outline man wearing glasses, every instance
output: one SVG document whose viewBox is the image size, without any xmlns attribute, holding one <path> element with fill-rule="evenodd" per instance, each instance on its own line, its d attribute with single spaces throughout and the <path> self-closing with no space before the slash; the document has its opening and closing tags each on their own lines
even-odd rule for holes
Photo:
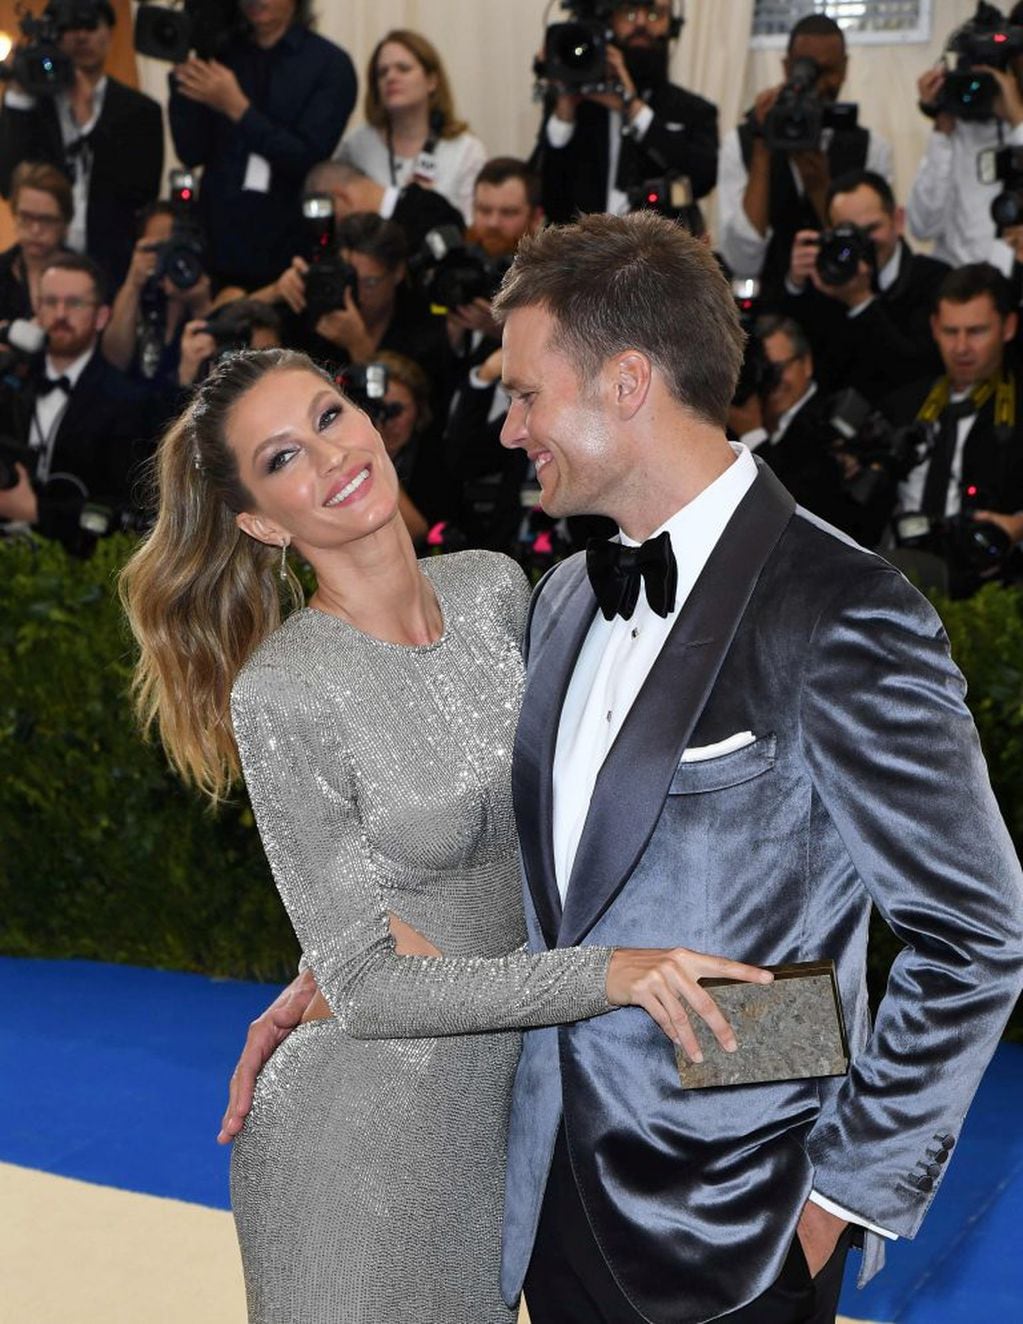
<svg viewBox="0 0 1023 1324">
<path fill-rule="evenodd" d="M 0 255 L 0 322 L 33 318 L 36 309 L 42 272 L 64 246 L 73 208 L 71 188 L 65 176 L 54 167 L 44 163 L 22 162 L 16 169 L 12 178 L 10 205 L 14 220 L 17 243 Z"/>
<path fill-rule="evenodd" d="M 116 531 L 129 507 L 132 476 L 144 452 L 147 434 L 143 396 L 125 377 L 105 361 L 97 346 L 110 312 L 100 268 L 88 257 L 66 252 L 55 257 L 41 276 L 37 320 L 46 334 L 46 349 L 18 386 L 8 377 L 0 388 L 0 436 L 4 437 L 2 474 L 14 484 L 0 489 L 0 529 L 6 534 L 25 527 L 61 542 L 73 554 L 85 554 L 92 547 L 95 533 Z"/>
<path fill-rule="evenodd" d="M 717 109 L 710 102 L 669 82 L 668 73 L 670 43 L 682 27 L 681 13 L 667 0 L 643 5 L 616 5 L 608 22 L 614 38 L 607 48 L 606 80 L 611 90 L 581 95 L 567 87 L 552 85 L 540 143 L 544 212 L 552 222 L 568 222 L 579 212 L 609 212 L 622 215 L 629 210 L 628 190 L 653 179 L 677 174 L 688 177 L 694 199 L 709 194 L 716 182 L 718 142 Z"/>
</svg>

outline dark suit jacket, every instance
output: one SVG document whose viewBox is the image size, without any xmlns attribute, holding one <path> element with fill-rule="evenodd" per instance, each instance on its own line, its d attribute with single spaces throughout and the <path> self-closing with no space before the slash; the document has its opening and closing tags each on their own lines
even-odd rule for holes
<svg viewBox="0 0 1023 1324">
<path fill-rule="evenodd" d="M 650 1324 L 703 1324 L 753 1299 L 777 1278 L 810 1188 L 899 1235 L 914 1236 L 943 1175 L 966 1110 L 1020 988 L 1023 951 L 1023 877 L 989 785 L 962 678 L 949 658 L 946 637 L 932 608 L 891 566 L 803 514 L 764 469 L 722 534 L 601 768 L 562 909 L 555 881 L 552 832 L 552 770 L 561 703 L 597 606 L 580 557 L 559 564 L 537 591 L 528 635 L 529 673 L 513 762 L 514 798 L 527 883 L 526 904 L 531 948 L 595 945 L 682 946 L 762 964 L 834 958 L 853 1060 L 848 1076 L 684 1092 L 670 1043 L 645 1012 L 634 1008 L 525 1035 L 511 1110 L 502 1290 L 510 1303 L 523 1280 L 561 1116 L 574 1172 L 595 1238 L 625 1294 Z M 905 941 L 872 1029 L 864 973 L 872 902 Z M 755 741 L 726 755 L 682 762 L 686 748 L 707 747 L 746 730 Z M 868 1233 L 863 1272 L 879 1268 L 879 1238 Z"/>
<path fill-rule="evenodd" d="M 88 141 L 93 154 L 88 200 L 86 241 L 88 253 L 102 266 L 115 287 L 123 281 L 135 243 L 138 213 L 159 196 L 163 165 L 163 133 L 161 108 L 156 101 L 108 76 L 103 109 Z M 13 169 L 24 160 L 47 162 L 67 172 L 67 162 L 54 100 L 41 97 L 31 112 L 4 107 L 0 111 L 0 190 L 8 198 Z"/>
<path fill-rule="evenodd" d="M 47 484 L 35 484 L 39 508 L 37 527 L 42 535 L 59 541 L 75 555 L 87 551 L 91 541 L 78 527 L 82 509 L 88 500 L 118 513 L 135 504 L 141 465 L 152 451 L 153 418 L 146 394 L 104 359 L 98 347 L 76 382 L 57 430 Z M 4 392 L 0 399 L 0 432 L 10 435 L 23 445 L 28 443 L 36 396 L 31 379 L 19 393 Z"/>
<path fill-rule="evenodd" d="M 757 448 L 756 454 L 777 476 L 800 505 L 853 537 L 860 537 L 859 509 L 846 493 L 842 470 L 831 449 L 832 435 L 827 423 L 825 399 L 819 391 L 799 409 L 777 443 L 766 442 Z"/>
<path fill-rule="evenodd" d="M 849 317 L 844 305 L 810 286 L 800 295 L 785 294 L 780 310 L 795 319 L 806 332 L 813 348 L 815 376 L 827 394 L 850 386 L 875 405 L 892 392 L 919 378 L 938 375 L 942 369 L 941 360 L 929 326 L 937 286 L 949 269 L 946 263 L 914 252 L 901 240 L 902 260 L 897 280 L 856 317 Z"/>
<path fill-rule="evenodd" d="M 998 437 L 994 425 L 994 398 L 989 399 L 976 418 L 965 440 L 962 461 L 962 481 L 978 489 L 978 507 L 1011 514 L 1023 510 L 1023 382 L 1016 371 L 1017 406 L 1016 425 L 1007 437 Z M 934 382 L 930 379 L 914 382 L 882 401 L 881 409 L 888 420 L 897 426 L 913 423 Z"/>
<path fill-rule="evenodd" d="M 712 103 L 675 85 L 667 83 L 642 97 L 654 112 L 654 119 L 641 142 L 623 135 L 617 182 L 619 187 L 627 188 L 672 171 L 689 175 L 695 198 L 708 194 L 716 184 L 718 141 L 717 109 Z M 550 222 L 568 222 L 577 214 L 606 211 L 609 168 L 609 142 L 608 111 L 603 106 L 584 101 L 579 105 L 573 137 L 563 149 L 552 149 L 546 138 L 546 113 L 541 127 L 538 147 L 541 163 L 543 207 Z"/>
<path fill-rule="evenodd" d="M 312 166 L 331 157 L 354 105 L 358 80 L 347 52 L 304 27 L 296 24 L 266 53 L 242 36 L 230 42 L 218 58 L 234 72 L 251 105 L 236 124 L 220 113 L 179 95 L 172 76 L 168 111 L 175 147 L 185 165 L 203 168 L 198 207 L 209 245 L 209 269 L 222 281 L 254 289 L 277 278 L 303 246 L 302 221 L 299 203 L 303 181 Z M 242 188 L 251 154 L 263 157 L 270 164 L 270 184 L 267 193 Z"/>
<path fill-rule="evenodd" d="M 431 230 L 443 226 L 454 226 L 464 233 L 466 223 L 460 211 L 438 192 L 412 183 L 401 190 L 391 219 L 402 228 L 408 241 L 410 257 L 414 255 L 422 248 L 427 233 Z"/>
</svg>

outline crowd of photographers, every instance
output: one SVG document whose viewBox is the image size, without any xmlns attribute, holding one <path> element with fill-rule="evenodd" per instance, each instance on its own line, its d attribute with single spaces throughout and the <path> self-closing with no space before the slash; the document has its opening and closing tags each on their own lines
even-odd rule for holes
<svg viewBox="0 0 1023 1324">
<path fill-rule="evenodd" d="M 284 343 L 311 352 L 375 418 L 400 476 L 404 520 L 424 551 L 480 545 L 512 552 L 535 574 L 606 527 L 599 518 L 554 523 L 537 505 L 537 485 L 523 453 L 499 446 L 507 403 L 490 300 L 523 235 L 583 211 L 655 208 L 706 239 L 700 200 L 718 187 L 720 257 L 750 339 L 728 426 L 812 511 L 945 591 L 964 596 L 988 580 L 1019 578 L 1023 535 L 1023 404 L 1017 363 L 1023 264 L 1023 3 L 1004 14 L 986 3 L 950 37 L 944 63 L 919 77 L 920 110 L 934 125 L 904 209 L 892 191 L 892 151 L 841 98 L 848 57 L 841 28 L 821 14 L 801 19 L 790 32 L 780 85 L 762 91 L 739 125 L 720 137 L 716 107 L 669 80 L 669 52 L 683 25 L 682 1 L 561 0 L 566 15 L 549 25 L 534 68 L 543 103 L 532 160 L 491 157 L 459 116 L 440 55 L 418 32 L 389 31 L 374 48 L 364 82 L 365 124 L 346 132 L 358 86 L 348 54 L 313 31 L 306 0 L 185 0 L 184 6 L 139 5 L 134 44 L 169 65 L 168 123 L 179 160 L 163 200 L 163 117 L 157 103 L 106 73 L 116 13 L 106 0 L 50 0 L 1 67 L 0 180 L 18 238 L 0 262 L 0 531 L 35 530 L 83 556 L 105 532 L 144 526 L 150 514 L 143 475 L 157 435 L 221 354 Z M 914 252 L 906 225 L 932 252 Z"/>
</svg>

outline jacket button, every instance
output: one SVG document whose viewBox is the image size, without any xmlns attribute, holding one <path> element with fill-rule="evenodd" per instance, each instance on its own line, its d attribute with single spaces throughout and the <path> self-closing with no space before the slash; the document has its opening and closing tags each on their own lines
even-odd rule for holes
<svg viewBox="0 0 1023 1324">
<path fill-rule="evenodd" d="M 925 1166 L 925 1171 L 929 1176 L 930 1178 L 937 1179 L 941 1174 L 941 1167 L 936 1162 Z"/>
<path fill-rule="evenodd" d="M 951 1151 L 956 1146 L 956 1140 L 954 1136 L 950 1134 L 948 1134 L 940 1138 L 940 1143 L 947 1151 Z"/>
<path fill-rule="evenodd" d="M 922 1192 L 930 1192 L 934 1185 L 932 1178 L 928 1176 L 919 1176 L 916 1180 L 916 1187 Z"/>
</svg>

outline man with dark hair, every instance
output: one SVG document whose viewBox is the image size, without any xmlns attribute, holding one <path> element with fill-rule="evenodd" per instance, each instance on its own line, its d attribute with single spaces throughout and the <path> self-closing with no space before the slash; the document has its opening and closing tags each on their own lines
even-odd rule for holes
<svg viewBox="0 0 1023 1324">
<path fill-rule="evenodd" d="M 73 183 L 74 211 L 68 238 L 69 247 L 92 255 L 116 284 L 122 280 L 130 259 L 138 211 L 158 196 L 163 164 L 163 117 L 157 102 L 105 73 L 115 22 L 115 8 L 105 0 L 78 7 L 80 27 L 66 29 L 61 36 L 61 47 L 74 63 L 74 82 L 71 88 L 43 98 L 32 97 L 15 83 L 8 83 L 0 116 L 0 189 L 7 197 L 15 167 L 22 161 L 45 161 L 63 170 Z"/>
<path fill-rule="evenodd" d="M 580 212 L 628 211 L 628 190 L 648 180 L 672 174 L 688 176 L 694 199 L 712 191 L 717 175 L 718 128 L 716 107 L 701 97 L 671 83 L 668 76 L 670 42 L 679 25 L 669 0 L 655 0 L 643 5 L 616 4 L 610 19 L 613 39 L 607 50 L 607 78 L 622 90 L 579 94 L 558 86 L 551 89 L 537 147 L 541 164 L 543 209 L 552 222 L 567 222 Z"/>
<path fill-rule="evenodd" d="M 1001 182 L 982 183 L 978 177 L 979 154 L 1006 146 L 1023 147 L 1023 58 L 1016 56 L 1005 70 L 985 69 L 999 86 L 992 117 L 984 120 L 963 119 L 938 108 L 947 69 L 944 60 L 926 71 L 918 78 L 919 108 L 932 122 L 933 127 L 909 194 L 907 212 L 910 230 L 918 239 L 932 241 L 934 256 L 952 266 L 988 261 L 1008 276 L 1013 265 L 1013 251 L 998 234 L 991 213 L 991 202 L 1004 188 Z M 1023 25 L 1023 3 L 1016 3 L 1009 12 L 1008 24 Z"/>
<path fill-rule="evenodd" d="M 719 181 L 720 251 L 736 276 L 760 278 L 770 290 L 780 291 L 796 232 L 821 228 L 825 220 L 827 189 L 832 178 L 852 170 L 868 169 L 887 179 L 892 175 L 891 149 L 877 134 L 860 126 L 823 129 L 818 148 L 789 152 L 768 149 L 764 128 L 784 86 L 778 85 L 760 93 L 743 123 L 726 137 L 722 146 Z M 791 78 L 797 61 L 811 60 L 819 71 L 814 93 L 827 107 L 836 103 L 846 76 L 848 62 L 843 31 L 833 19 L 815 13 L 797 21 L 791 32 L 783 65 L 786 80 Z"/>
<path fill-rule="evenodd" d="M 672 943 L 764 965 L 834 959 L 852 1060 L 848 1075 L 683 1091 L 674 1057 L 633 1011 L 526 1034 L 510 1115 L 503 1294 L 512 1303 L 523 1283 L 533 1324 L 697 1324 L 808 1324 L 833 1320 L 849 1240 L 865 1236 L 863 1279 L 880 1267 L 881 1236 L 914 1236 L 956 1142 L 956 1132 L 1021 985 L 1023 877 L 991 792 L 958 671 L 933 608 L 890 566 L 800 510 L 770 472 L 722 434 L 742 355 L 742 336 L 727 285 L 706 247 L 663 219 L 647 214 L 624 218 L 592 216 L 524 242 L 495 307 L 504 321 L 504 377 L 513 401 L 503 440 L 534 458 L 547 512 L 597 511 L 617 520 L 621 539 L 559 564 L 537 590 L 527 631 L 528 679 L 512 768 L 531 945 Z M 867 922 L 873 902 L 904 938 L 872 1031 L 865 990 Z"/>
<path fill-rule="evenodd" d="M 16 167 L 12 176 L 9 202 L 18 242 L 0 254 L 0 322 L 33 318 L 41 273 L 57 253 L 64 249 L 69 225 L 73 214 L 73 203 L 70 185 L 64 173 L 49 164 L 25 161 Z"/>
<path fill-rule="evenodd" d="M 31 375 L 16 387 L 9 381 L 0 395 L 0 435 L 11 437 L 22 448 L 14 467 L 16 485 L 0 492 L 0 518 L 9 532 L 11 526 L 28 526 L 60 542 L 72 553 L 83 554 L 91 548 L 97 526 L 83 527 L 83 513 L 87 505 L 99 508 L 98 516 L 110 532 L 119 529 L 121 516 L 132 508 L 132 484 L 152 431 L 142 393 L 104 360 L 97 343 L 110 313 L 103 272 L 90 258 L 71 253 L 56 256 L 41 276 L 38 319 L 47 337 L 46 351 L 32 367 Z"/>
<path fill-rule="evenodd" d="M 309 30 L 309 6 L 293 0 L 239 0 L 247 30 L 227 43 L 217 59 L 192 58 L 174 69 L 168 110 L 176 152 L 188 167 L 204 167 L 198 206 L 209 244 L 209 271 L 220 283 L 249 289 L 269 283 L 301 248 L 301 213 L 297 199 L 308 170 L 331 154 L 343 132 L 356 99 L 357 79 L 347 52 Z"/>
<path fill-rule="evenodd" d="M 849 278 L 832 284 L 816 269 L 822 234 L 815 229 L 801 230 L 795 236 L 785 284 L 786 294 L 781 306 L 803 326 L 817 352 L 818 376 L 825 393 L 851 386 L 873 404 L 902 385 L 940 370 L 940 360 L 929 330 L 935 289 L 950 268 L 932 257 L 914 253 L 904 238 L 904 213 L 886 180 L 871 171 L 852 171 L 832 181 L 826 195 L 828 227 L 858 227 L 866 249 Z"/>
<path fill-rule="evenodd" d="M 944 375 L 914 383 L 893 394 L 881 407 L 896 426 L 916 421 L 931 425 L 932 445 L 898 487 L 896 515 L 923 514 L 936 525 L 962 515 L 997 526 L 1012 547 L 1023 540 L 1023 409 L 1018 368 L 1007 350 L 1016 333 L 1018 315 L 1010 283 L 991 263 L 975 263 L 951 271 L 939 285 L 930 327 L 944 366 Z M 952 591 L 965 591 L 978 586 L 953 557 L 948 560 Z M 934 534 L 915 541 L 915 546 L 948 558 L 948 543 L 936 527 Z"/>
</svg>

